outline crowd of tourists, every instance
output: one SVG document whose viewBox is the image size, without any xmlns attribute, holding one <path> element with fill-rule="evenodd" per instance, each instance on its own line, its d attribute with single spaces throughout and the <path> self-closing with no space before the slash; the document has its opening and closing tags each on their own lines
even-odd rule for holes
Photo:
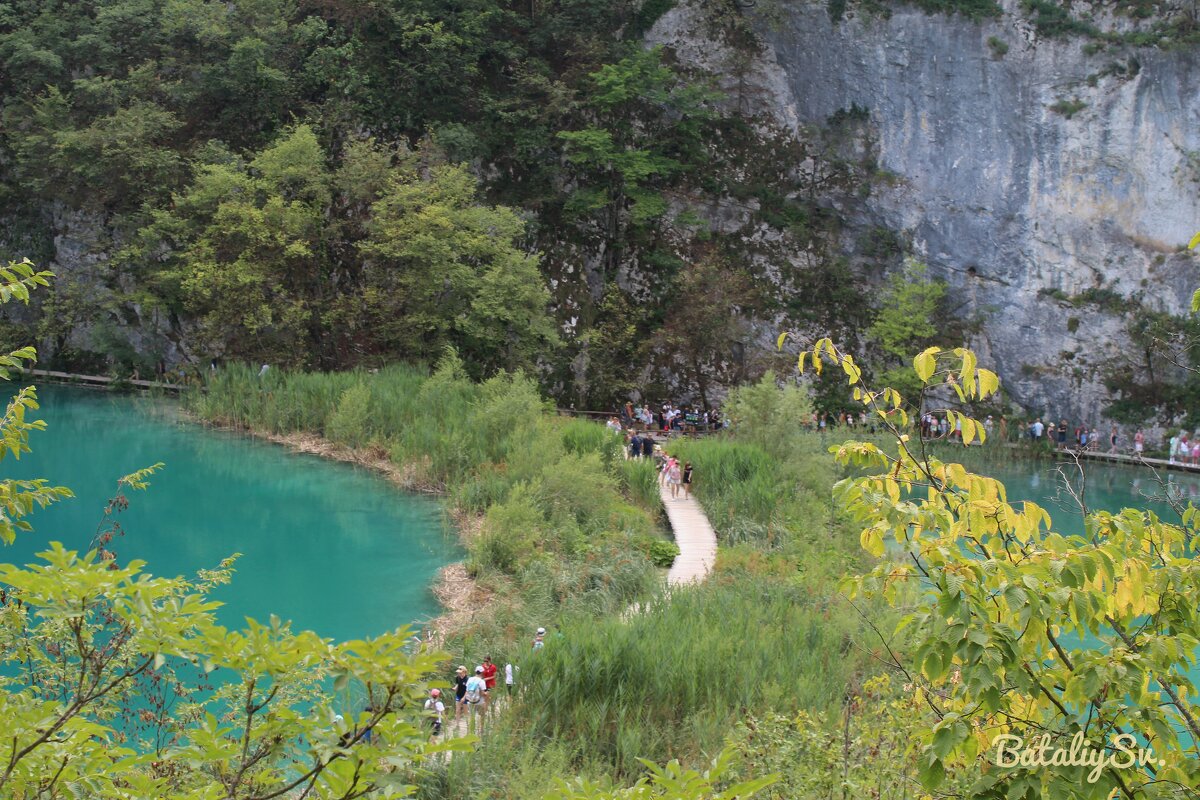
<svg viewBox="0 0 1200 800">
<path fill-rule="evenodd" d="M 696 431 L 696 424 L 711 425 L 714 419 L 720 419 L 716 412 L 707 413 L 702 417 L 695 417 L 696 412 L 677 408 L 667 404 L 662 407 L 663 428 L 647 427 L 636 414 L 649 409 L 645 406 L 635 410 L 631 404 L 626 404 L 627 409 L 635 413 L 626 419 L 635 421 L 628 427 L 623 425 L 620 417 L 611 417 L 606 424 L 609 429 L 625 436 L 625 453 L 627 458 L 633 460 L 654 460 L 658 474 L 658 483 L 669 488 L 672 499 L 678 499 L 681 488 L 685 499 L 690 497 L 694 472 L 691 462 L 682 462 L 665 452 L 654 434 L 678 430 L 687 433 Z M 682 427 L 672 428 L 680 419 L 684 420 Z"/>
<path fill-rule="evenodd" d="M 1062 419 L 1055 425 L 1052 420 L 1045 423 L 1039 418 L 1035 418 L 1027 428 L 1027 436 L 1035 444 L 1047 441 L 1054 445 L 1056 449 L 1074 449 L 1118 454 L 1123 449 L 1128 449 L 1117 427 L 1112 425 L 1107 435 L 1100 434 L 1095 425 L 1077 424 L 1073 428 L 1067 419 Z M 1143 429 L 1138 428 L 1132 439 L 1132 452 L 1136 455 L 1141 455 L 1144 451 L 1146 438 Z"/>
<path fill-rule="evenodd" d="M 458 665 L 452 677 L 454 722 L 456 727 L 462 719 L 469 730 L 473 722 L 476 734 L 483 735 L 486 715 L 499 702 L 501 695 L 497 688 L 502 673 L 504 684 L 503 696 L 512 697 L 520 667 L 510 661 L 501 668 L 486 655 L 471 672 L 466 665 Z M 440 688 L 432 688 L 424 705 L 424 710 L 434 739 L 442 735 L 447 715 L 447 698 Z M 547 633 L 545 627 L 538 627 L 532 641 L 532 651 L 536 652 L 544 647 Z"/>
<path fill-rule="evenodd" d="M 659 407 L 652 407 L 649 403 L 636 406 L 631 402 L 626 402 L 616 415 L 612 416 L 607 423 L 608 428 L 619 431 L 626 430 L 647 432 L 653 431 L 665 434 L 678 433 L 692 434 L 717 430 L 728 425 L 718 410 L 687 405 L 683 406 L 666 403 Z"/>
</svg>

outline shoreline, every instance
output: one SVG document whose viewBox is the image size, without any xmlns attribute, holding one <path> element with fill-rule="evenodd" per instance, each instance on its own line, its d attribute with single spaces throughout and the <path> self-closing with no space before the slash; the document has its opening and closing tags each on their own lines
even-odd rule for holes
<svg viewBox="0 0 1200 800">
<path fill-rule="evenodd" d="M 241 434 L 283 446 L 295 453 L 310 455 L 366 468 L 381 475 L 397 489 L 442 497 L 449 496 L 444 486 L 417 480 L 415 464 L 399 465 L 392 461 L 381 448 L 352 448 L 332 442 L 317 434 L 309 433 L 278 434 L 227 421 L 216 422 L 202 419 L 180 404 L 179 412 L 184 419 L 204 427 Z M 465 630 L 475 619 L 475 609 L 488 607 L 495 594 L 483 588 L 468 572 L 464 560 L 458 560 L 440 568 L 429 588 L 440 608 L 439 614 L 423 622 L 411 621 L 422 628 L 423 640 L 441 649 L 447 639 Z M 483 515 L 473 515 L 456 508 L 447 508 L 447 512 L 461 545 L 466 549 L 482 528 Z"/>
</svg>

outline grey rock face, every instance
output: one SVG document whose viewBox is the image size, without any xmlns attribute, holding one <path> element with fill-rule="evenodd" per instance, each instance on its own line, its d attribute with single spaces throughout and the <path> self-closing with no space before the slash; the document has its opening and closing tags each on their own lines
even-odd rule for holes
<svg viewBox="0 0 1200 800">
<path fill-rule="evenodd" d="M 1097 421 L 1106 395 L 1099 376 L 1102 365 L 1125 341 L 1123 320 L 1092 305 L 1063 303 L 1062 298 L 1100 287 L 1141 301 L 1150 309 L 1183 314 L 1200 278 L 1193 256 L 1180 250 L 1200 226 L 1200 97 L 1200 58 L 1194 51 L 1113 48 L 1089 57 L 1081 39 L 1038 40 L 1013 3 L 1003 19 L 983 24 L 895 5 L 890 19 L 856 17 L 833 23 L 823 2 L 776 3 L 777 18 L 754 22 L 767 48 L 761 60 L 762 97 L 773 98 L 781 125 L 822 123 L 840 109 L 866 108 L 878 143 L 879 167 L 895 176 L 889 188 L 874 193 L 867 206 L 886 226 L 905 231 L 934 274 L 947 280 L 963 314 L 984 313 L 986 321 L 979 339 L 970 343 L 997 368 L 1013 397 L 1031 412 Z M 653 37 L 668 43 L 684 14 L 663 18 Z M 1005 41 L 1010 50 L 998 58 L 988 44 L 989 36 Z M 790 91 L 779 91 L 780 71 Z"/>
</svg>

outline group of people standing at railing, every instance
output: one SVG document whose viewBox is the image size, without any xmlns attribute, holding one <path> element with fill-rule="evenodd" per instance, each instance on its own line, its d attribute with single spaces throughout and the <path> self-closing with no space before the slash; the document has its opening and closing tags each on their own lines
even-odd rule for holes
<svg viewBox="0 0 1200 800">
<path fill-rule="evenodd" d="M 652 431 L 667 433 L 676 432 L 689 433 L 716 430 L 728 425 L 716 409 L 704 409 L 694 406 L 677 406 L 671 403 L 665 403 L 659 409 L 647 404 L 636 406 L 631 402 L 626 402 L 617 415 L 607 423 L 616 430 L 625 429 Z"/>
<path fill-rule="evenodd" d="M 1121 437 L 1117 427 L 1113 425 L 1107 436 L 1100 435 L 1095 426 L 1080 424 L 1074 428 L 1074 449 L 1093 451 L 1099 452 L 1103 450 L 1111 454 L 1117 454 L 1121 446 Z M 1039 418 L 1035 418 L 1029 425 L 1027 430 L 1030 440 L 1036 444 L 1047 440 L 1058 449 L 1068 449 L 1071 429 L 1067 420 L 1063 419 L 1055 426 L 1053 422 L 1045 423 Z M 1133 438 L 1132 450 L 1135 455 L 1140 455 L 1144 452 L 1145 436 L 1143 429 L 1138 428 Z"/>
</svg>

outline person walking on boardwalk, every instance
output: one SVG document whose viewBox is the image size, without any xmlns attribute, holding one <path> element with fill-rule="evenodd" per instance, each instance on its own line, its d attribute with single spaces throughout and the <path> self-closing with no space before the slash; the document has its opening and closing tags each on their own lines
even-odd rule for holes
<svg viewBox="0 0 1200 800">
<path fill-rule="evenodd" d="M 653 437 L 648 434 L 646 434 L 641 441 L 642 450 L 640 455 L 644 459 L 649 460 L 653 459 L 655 443 Z"/>
<path fill-rule="evenodd" d="M 683 468 L 682 475 L 682 483 L 685 493 L 685 498 L 690 498 L 690 494 L 692 485 L 693 468 L 691 462 L 686 462 Z"/>
<path fill-rule="evenodd" d="M 1145 438 L 1143 429 L 1139 428 L 1136 432 L 1134 438 L 1134 455 L 1140 458 L 1144 451 L 1144 444 Z"/>
<path fill-rule="evenodd" d="M 660 485 L 669 485 L 669 474 L 672 468 L 677 465 L 676 459 L 672 456 L 668 455 L 665 460 L 661 468 L 659 479 Z"/>
<path fill-rule="evenodd" d="M 1118 431 L 1116 426 L 1114 424 L 1111 429 L 1109 437 L 1110 446 L 1108 452 L 1110 454 L 1117 454 Z"/>
<path fill-rule="evenodd" d="M 681 470 L 678 460 L 672 459 L 668 466 L 667 473 L 667 482 L 671 489 L 671 493 L 672 499 L 677 499 L 679 488 L 681 484 Z"/>
</svg>

